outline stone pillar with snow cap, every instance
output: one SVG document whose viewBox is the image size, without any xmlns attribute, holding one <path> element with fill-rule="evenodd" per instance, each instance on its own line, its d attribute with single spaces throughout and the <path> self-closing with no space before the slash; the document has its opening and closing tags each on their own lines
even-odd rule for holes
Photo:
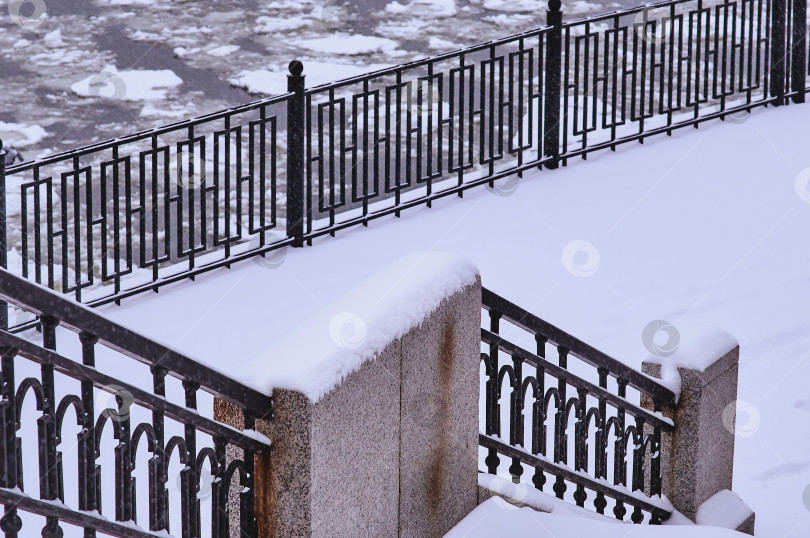
<svg viewBox="0 0 810 538">
<path fill-rule="evenodd" d="M 273 446 L 268 456 L 258 459 L 255 474 L 259 536 L 357 536 L 442 536 L 477 506 L 478 421 L 481 285 L 477 269 L 467 260 L 454 255 L 421 253 L 407 256 L 343 295 L 249 362 L 241 376 L 253 379 L 274 396 L 274 418 L 256 423 L 256 429 L 269 437 Z M 215 418 L 239 427 L 241 420 L 238 411 L 217 400 Z"/>
<path fill-rule="evenodd" d="M 642 372 L 659 379 L 675 393 L 678 400 L 677 409 L 665 409 L 664 413 L 674 420 L 675 431 L 662 437 L 662 490 L 677 510 L 693 521 L 697 519 L 699 510 L 704 516 L 710 505 L 701 510 L 701 506 L 720 492 L 732 489 L 735 436 L 734 429 L 737 401 L 739 346 L 735 338 L 723 330 L 709 327 L 693 327 L 674 332 L 676 341 L 667 343 L 667 349 L 648 358 L 642 363 Z M 736 529 L 753 534 L 754 515 L 749 509 L 750 514 Z M 642 396 L 642 405 L 652 410 L 652 402 Z"/>
</svg>

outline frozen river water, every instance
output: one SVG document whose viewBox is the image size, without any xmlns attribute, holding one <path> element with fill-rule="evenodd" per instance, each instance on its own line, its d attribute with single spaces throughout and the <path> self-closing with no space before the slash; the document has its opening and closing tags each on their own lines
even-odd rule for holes
<svg viewBox="0 0 810 538">
<path fill-rule="evenodd" d="M 320 0 L 235 0 L 227 3 L 193 0 L 159 2 L 152 0 L 29 0 L 16 18 L 9 0 L 0 0 L 0 76 L 3 80 L 0 111 L 0 138 L 22 150 L 26 160 L 234 106 L 283 90 L 287 63 L 296 57 L 306 64 L 321 66 L 320 72 L 309 71 L 311 82 L 323 82 L 384 65 L 391 65 L 528 30 L 544 24 L 546 4 L 543 0 L 407 0 L 366 0 L 350 3 L 331 3 Z M 568 18 L 615 9 L 618 3 L 565 2 L 564 9 Z M 270 84 L 250 84 L 257 72 L 274 81 Z M 110 76 L 122 71 L 130 72 L 117 80 Z M 324 73 L 323 65 L 337 65 Z M 40 18 L 37 8 L 47 13 Z"/>
</svg>

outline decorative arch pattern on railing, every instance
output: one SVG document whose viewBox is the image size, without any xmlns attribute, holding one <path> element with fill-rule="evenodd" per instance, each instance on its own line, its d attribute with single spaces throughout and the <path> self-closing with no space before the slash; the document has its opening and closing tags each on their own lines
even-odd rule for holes
<svg viewBox="0 0 810 538">
<path fill-rule="evenodd" d="M 542 491 L 550 475 L 553 479 L 552 490 L 557 497 L 571 500 L 583 508 L 589 499 L 588 490 L 595 492 L 591 505 L 602 515 L 612 499 L 615 518 L 624 519 L 628 506 L 632 508 L 631 519 L 635 524 L 646 520 L 656 525 L 671 515 L 671 505 L 661 497 L 661 435 L 674 429 L 672 421 L 662 415 L 662 409 L 675 407 L 675 396 L 669 389 L 557 328 L 488 290 L 483 289 L 483 309 L 490 328 L 481 330 L 485 410 L 479 441 L 484 455 L 484 471 L 493 474 L 501 472 L 502 456 L 509 462 L 507 472 L 517 484 L 527 470 L 532 472 L 530 482 Z M 509 323 L 524 339 L 535 343 L 537 349 L 533 353 L 507 339 L 502 332 L 502 321 Z M 627 387 L 650 398 L 655 406 L 652 411 L 629 401 Z M 579 360 L 579 370 L 589 370 L 596 383 L 569 366 L 569 358 Z M 549 346 L 557 351 L 556 364 L 546 357 Z M 613 483 L 607 482 L 611 455 L 613 459 Z M 508 433 L 501 428 L 505 412 L 508 417 Z M 526 411 L 531 412 L 531 424 L 526 428 Z M 549 439 L 554 443 L 550 454 L 547 445 Z M 592 458 L 589 441 L 594 440 Z M 573 451 L 573 462 L 569 457 L 570 447 Z M 569 484 L 574 486 L 573 494 L 569 490 Z M 611 377 L 615 386 L 608 385 Z"/>
<path fill-rule="evenodd" d="M 239 407 L 245 416 L 245 429 L 252 430 L 256 418 L 270 415 L 270 398 L 196 362 L 120 326 L 50 290 L 0 269 L 0 299 L 38 316 L 42 337 L 42 344 L 0 329 L 0 502 L 4 507 L 0 528 L 6 538 L 31 536 L 34 522 L 26 513 L 45 518 L 43 538 L 62 537 L 64 524 L 84 528 L 84 536 L 91 537 L 100 532 L 119 537 L 163 537 L 170 531 L 185 538 L 209 537 L 224 538 L 230 535 L 228 495 L 236 474 L 240 535 L 256 537 L 253 478 L 254 455 L 269 450 L 269 440 L 254 432 L 248 434 L 213 420 L 198 410 L 197 397 L 200 389 Z M 96 362 L 96 350 L 115 351 L 116 371 L 126 372 L 125 363 L 142 363 L 152 387 L 150 391 L 137 385 L 129 376 L 104 374 Z M 77 467 L 67 481 L 63 457 L 65 419 L 72 414 L 77 423 Z M 25 413 L 29 396 L 35 399 L 37 454 L 23 452 L 20 431 L 33 416 Z M 210 474 L 211 520 L 204 522 L 201 516 L 201 482 L 206 465 Z M 78 334 L 79 361 L 57 351 L 56 338 Z M 173 404 L 167 396 L 167 375 L 181 380 L 184 405 Z M 168 488 L 173 485 L 169 470 L 172 461 L 179 462 L 179 504 L 171 505 Z M 23 474 L 31 470 L 30 458 L 37 458 L 38 477 L 39 495 L 25 488 Z M 139 447 L 150 454 L 145 472 L 136 465 Z M 148 518 L 139 522 L 137 499 L 148 500 Z M 115 442 L 111 452 L 104 452 L 103 435 L 110 429 Z M 18 381 L 16 373 L 20 368 L 32 372 L 39 366 L 40 377 L 27 376 Z M 65 505 L 65 485 L 75 492 L 76 506 Z M 112 394 L 113 406 L 96 406 L 103 394 Z M 171 513 L 180 514 L 180 528 L 170 529 Z M 112 469 L 114 482 L 102 482 L 103 468 Z M 65 388 L 78 381 L 78 395 Z M 147 483 L 142 488 L 135 478 L 145 475 Z M 182 432 L 165 439 L 170 428 Z M 198 448 L 200 437 L 210 440 Z M 137 421 L 151 414 L 151 420 Z"/>
</svg>

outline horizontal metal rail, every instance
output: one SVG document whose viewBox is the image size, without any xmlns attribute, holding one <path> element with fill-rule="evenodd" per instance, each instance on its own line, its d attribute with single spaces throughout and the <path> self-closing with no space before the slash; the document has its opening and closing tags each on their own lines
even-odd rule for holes
<svg viewBox="0 0 810 538">
<path fill-rule="evenodd" d="M 498 336 L 485 329 L 481 329 L 481 339 L 485 344 L 494 345 L 509 355 L 537 368 L 542 368 L 545 373 L 557 378 L 578 389 L 586 389 L 588 393 L 611 404 L 616 408 L 622 407 L 632 415 L 642 417 L 652 425 L 660 427 L 664 431 L 674 431 L 674 426 L 671 420 L 631 402 L 625 398 L 616 395 L 603 388 L 583 379 L 567 370 Z"/>
<path fill-rule="evenodd" d="M 71 509 L 59 502 L 49 502 L 34 498 L 20 492 L 0 487 L 0 504 L 40 515 L 49 518 L 60 520 L 73 525 L 90 528 L 120 538 L 166 538 L 167 534 L 163 532 L 151 532 L 145 529 L 117 522 L 101 516 L 96 512 L 80 511 Z"/>
<path fill-rule="evenodd" d="M 94 368 L 89 367 L 5 331 L 0 331 L 0 342 L 3 348 L 10 348 L 16 351 L 18 355 L 39 364 L 53 365 L 55 370 L 79 381 L 91 381 L 95 387 L 109 392 L 111 387 L 124 392 L 133 398 L 133 402 L 151 411 L 160 411 L 168 417 L 181 422 L 194 423 L 196 429 L 211 436 L 226 438 L 236 447 L 256 452 L 267 451 L 271 444 L 245 434 L 241 431 L 225 424 L 209 419 L 187 408 L 171 403 L 163 397 L 152 394 L 122 380 L 103 373 Z"/>
<path fill-rule="evenodd" d="M 594 479 L 584 474 L 573 471 L 570 467 L 559 465 L 550 460 L 538 457 L 483 434 L 479 434 L 479 445 L 496 451 L 510 458 L 516 459 L 532 467 L 541 469 L 553 475 L 562 477 L 563 479 L 624 503 L 641 509 L 656 515 L 663 521 L 668 520 L 672 512 L 652 503 L 653 499 L 648 497 L 648 500 L 623 492 L 600 481 Z"/>
<path fill-rule="evenodd" d="M 149 366 L 160 366 L 169 370 L 170 375 L 187 382 L 198 383 L 203 389 L 231 403 L 254 410 L 261 416 L 272 411 L 271 398 L 177 352 L 111 321 L 94 310 L 69 300 L 60 294 L 15 275 L 0 267 L 0 299 L 40 316 L 49 315 L 58 319 L 60 324 L 76 332 L 94 335 L 106 346 Z"/>
<path fill-rule="evenodd" d="M 575 337 L 565 332 L 489 290 L 485 288 L 482 295 L 484 309 L 501 314 L 507 321 L 529 332 L 546 338 L 555 345 L 565 348 L 573 355 L 579 359 L 597 368 L 605 368 L 611 376 L 624 381 L 641 392 L 661 401 L 664 406 L 671 407 L 676 407 L 676 398 L 672 391 L 649 377 L 635 370 Z M 495 343 L 494 334 L 488 337 Z"/>
</svg>

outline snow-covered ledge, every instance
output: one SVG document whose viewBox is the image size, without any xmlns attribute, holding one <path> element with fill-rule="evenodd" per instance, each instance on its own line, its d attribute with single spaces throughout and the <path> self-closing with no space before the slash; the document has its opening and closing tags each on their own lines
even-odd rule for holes
<svg viewBox="0 0 810 538">
<path fill-rule="evenodd" d="M 732 489 L 738 376 L 739 346 L 737 340 L 726 332 L 716 328 L 697 327 L 680 330 L 679 346 L 673 355 L 650 357 L 642 363 L 642 372 L 660 379 L 678 395 L 677 410 L 665 409 L 664 413 L 674 420 L 675 432 L 662 435 L 662 490 L 677 510 L 695 522 L 702 504 L 719 492 Z M 753 535 L 755 514 L 751 513 L 735 529 Z M 652 410 L 652 402 L 642 397 L 642 405 Z M 702 513 L 705 517 L 707 510 L 705 506 Z"/>
<path fill-rule="evenodd" d="M 477 505 L 478 383 L 479 370 L 481 287 L 478 270 L 465 259 L 445 254 L 423 253 L 408 256 L 342 296 L 250 362 L 246 372 L 273 393 L 274 418 L 257 421 L 256 429 L 272 440 L 271 454 L 257 459 L 255 474 L 259 536 L 442 536 Z M 240 427 L 243 420 L 238 410 L 218 400 L 215 404 L 215 419 Z M 232 518 L 239 509 L 233 505 Z"/>
</svg>

